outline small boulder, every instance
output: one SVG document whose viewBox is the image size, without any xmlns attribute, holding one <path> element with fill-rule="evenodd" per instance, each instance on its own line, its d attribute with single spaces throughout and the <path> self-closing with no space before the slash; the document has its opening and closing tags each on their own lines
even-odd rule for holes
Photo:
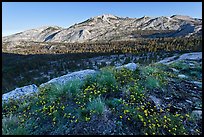
<svg viewBox="0 0 204 137">
<path fill-rule="evenodd" d="M 190 104 L 194 103 L 190 100 L 186 99 L 185 101 L 189 103 Z"/>
<path fill-rule="evenodd" d="M 200 119 L 202 119 L 202 110 L 196 110 L 192 111 L 191 115 L 195 118 L 199 120 Z"/>
<path fill-rule="evenodd" d="M 178 77 L 183 79 L 188 78 L 186 75 L 180 74 L 179 73 Z"/>
<path fill-rule="evenodd" d="M 174 68 L 172 68 L 170 69 L 174 72 L 178 72 L 180 71 Z"/>
<path fill-rule="evenodd" d="M 149 97 L 154 103 L 158 110 L 159 109 L 161 108 L 161 99 L 157 98 L 154 96 L 150 95 Z"/>
<path fill-rule="evenodd" d="M 191 82 L 197 86 L 197 87 L 202 88 L 202 82 L 195 81 Z"/>
<path fill-rule="evenodd" d="M 137 66 L 137 64 L 133 63 L 128 63 L 128 64 L 117 67 L 115 68 L 119 70 L 123 68 L 126 68 L 132 71 L 136 70 Z"/>
</svg>

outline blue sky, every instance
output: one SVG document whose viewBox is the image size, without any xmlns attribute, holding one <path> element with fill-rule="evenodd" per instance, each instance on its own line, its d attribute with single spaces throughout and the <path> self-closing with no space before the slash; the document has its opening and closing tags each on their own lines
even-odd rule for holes
<svg viewBox="0 0 204 137">
<path fill-rule="evenodd" d="M 202 18 L 202 2 L 2 2 L 2 35 L 4 36 L 12 34 L 23 31 L 29 29 L 50 25 L 54 25 L 67 28 L 72 25 L 83 21 L 91 17 L 97 16 L 103 14 L 111 14 L 123 17 L 134 17 L 136 18 L 144 16 L 144 15 L 152 17 L 163 16 L 170 16 L 176 14 L 182 15 L 186 15 L 197 18 Z"/>
</svg>

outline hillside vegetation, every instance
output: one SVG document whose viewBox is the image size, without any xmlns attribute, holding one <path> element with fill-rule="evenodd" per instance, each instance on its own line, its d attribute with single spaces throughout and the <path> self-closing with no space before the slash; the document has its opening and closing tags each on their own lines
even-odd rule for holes
<svg viewBox="0 0 204 137">
<path fill-rule="evenodd" d="M 39 89 L 39 93 L 34 96 L 26 96 L 18 101 L 11 100 L 2 106 L 2 134 L 24 134 L 47 135 L 90 134 L 126 135 L 188 135 L 198 135 L 202 134 L 202 119 L 198 114 L 202 107 L 202 87 L 191 83 L 193 81 L 201 81 L 202 77 L 202 62 L 198 61 L 178 61 L 169 65 L 159 64 L 139 65 L 135 71 L 131 71 L 125 68 L 118 70 L 113 67 L 107 67 L 101 68 L 97 74 L 88 76 L 84 81 L 74 80 L 63 85 L 51 84 Z M 181 73 L 189 78 L 187 79 L 179 76 Z M 178 71 L 172 71 L 176 69 Z"/>
<path fill-rule="evenodd" d="M 20 41 L 16 42 L 13 46 L 13 42 L 3 42 L 2 51 L 6 53 L 25 54 L 23 55 L 36 54 L 52 54 L 79 53 L 110 53 L 114 54 L 129 53 L 136 54 L 140 53 L 153 52 L 159 52 L 180 51 L 194 51 L 199 49 L 200 51 L 202 48 L 202 37 L 192 37 L 186 38 L 182 37 L 178 37 L 176 38 L 145 38 L 140 38 L 133 40 L 129 40 L 123 41 L 125 40 L 113 41 L 94 42 L 74 43 L 52 42 L 38 42 L 30 41 L 28 42 L 24 41 Z"/>
<path fill-rule="evenodd" d="M 147 39 L 140 39 L 133 41 L 104 42 L 98 43 L 48 43 L 40 43 L 36 42 L 30 43 L 20 43 L 19 46 L 14 46 L 13 49 L 7 46 L 4 42 L 2 48 L 3 53 L 2 56 L 2 93 L 5 93 L 16 88 L 34 83 L 34 84 L 38 85 L 51 79 L 71 72 L 89 68 L 96 69 L 111 65 L 114 66 L 118 65 L 122 65 L 125 63 L 134 62 L 143 64 L 147 64 L 161 60 L 167 57 L 172 56 L 176 54 L 180 54 L 184 52 L 202 51 L 202 38 L 200 37 L 190 38 L 169 38 Z M 98 57 L 102 57 L 99 60 Z"/>
</svg>

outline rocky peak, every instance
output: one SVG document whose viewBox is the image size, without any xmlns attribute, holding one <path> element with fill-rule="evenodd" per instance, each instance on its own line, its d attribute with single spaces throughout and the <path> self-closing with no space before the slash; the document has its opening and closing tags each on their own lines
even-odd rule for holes
<svg viewBox="0 0 204 137">
<path fill-rule="evenodd" d="M 101 21 L 107 23 L 112 24 L 111 21 L 113 19 L 118 20 L 116 19 L 120 19 L 118 17 L 110 14 L 104 14 L 94 17 L 92 17 L 91 20 L 95 22 L 100 22 Z"/>
<path fill-rule="evenodd" d="M 146 16 L 141 17 L 141 19 L 149 19 L 151 17 L 149 17 L 145 15 Z"/>
<path fill-rule="evenodd" d="M 189 16 L 181 15 L 172 15 L 170 18 L 182 20 L 193 20 L 193 18 Z"/>
<path fill-rule="evenodd" d="M 94 19 L 98 19 L 99 18 L 104 20 L 109 19 L 118 19 L 118 17 L 114 15 L 110 14 L 104 14 L 100 15 L 92 18 Z"/>
</svg>

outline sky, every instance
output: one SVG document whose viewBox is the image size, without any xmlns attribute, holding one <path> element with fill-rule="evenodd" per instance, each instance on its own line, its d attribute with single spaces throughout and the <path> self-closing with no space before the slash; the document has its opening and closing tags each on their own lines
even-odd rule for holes
<svg viewBox="0 0 204 137">
<path fill-rule="evenodd" d="M 176 14 L 179 15 L 187 15 L 196 18 L 202 18 L 202 2 L 2 2 L 2 35 L 5 36 L 9 35 L 30 29 L 45 26 L 58 26 L 66 28 L 76 23 L 79 23 L 88 19 L 92 17 L 104 14 L 112 14 L 121 17 L 127 17 L 138 18 L 146 15 L 151 17 L 166 16 L 171 16 Z"/>
</svg>

